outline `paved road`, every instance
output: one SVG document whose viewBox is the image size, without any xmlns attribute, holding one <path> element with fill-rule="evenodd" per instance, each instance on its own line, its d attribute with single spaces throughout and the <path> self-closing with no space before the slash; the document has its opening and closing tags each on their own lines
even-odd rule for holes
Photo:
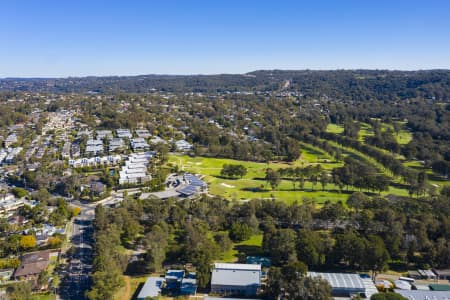
<svg viewBox="0 0 450 300">
<path fill-rule="evenodd" d="M 93 240 L 92 234 L 93 234 L 92 222 L 94 218 L 94 208 L 85 207 L 74 221 L 71 239 L 72 246 L 74 247 L 74 251 L 67 252 L 68 258 L 67 268 L 65 270 L 66 276 L 62 279 L 58 297 L 60 299 L 74 300 L 77 299 L 86 299 L 84 295 L 90 286 L 90 275 L 92 270 Z"/>
<path fill-rule="evenodd" d="M 81 300 L 86 299 L 85 292 L 90 289 L 93 254 L 93 231 L 92 222 L 95 217 L 95 207 L 98 205 L 109 206 L 117 204 L 123 200 L 122 192 L 113 192 L 111 196 L 101 201 L 94 203 L 84 203 L 77 200 L 70 201 L 71 205 L 79 207 L 81 210 L 80 214 L 74 221 L 71 235 L 69 237 L 74 250 L 72 254 L 71 251 L 67 251 L 68 259 L 68 263 L 61 277 L 62 278 L 60 288 L 58 292 L 57 298 L 64 300 Z M 132 188 L 129 192 L 135 192 Z"/>
</svg>

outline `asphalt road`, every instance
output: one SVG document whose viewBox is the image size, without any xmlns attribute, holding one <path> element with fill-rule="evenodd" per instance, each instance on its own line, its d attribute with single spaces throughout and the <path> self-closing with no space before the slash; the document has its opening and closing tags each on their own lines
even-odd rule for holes
<svg viewBox="0 0 450 300">
<path fill-rule="evenodd" d="M 120 203 L 123 199 L 122 191 L 112 192 L 110 197 L 94 203 L 83 203 L 77 200 L 70 200 L 71 205 L 79 207 L 81 210 L 80 214 L 74 221 L 72 232 L 70 238 L 72 246 L 74 250 L 72 254 L 71 251 L 67 251 L 68 259 L 68 264 L 63 270 L 60 275 L 61 279 L 61 284 L 58 292 L 57 299 L 70 300 L 82 300 L 86 299 L 85 292 L 90 289 L 93 255 L 93 231 L 92 222 L 95 217 L 95 208 L 97 205 L 110 206 Z M 131 193 L 136 192 L 134 188 L 126 190 Z"/>
<path fill-rule="evenodd" d="M 92 208 L 90 209 L 84 208 L 81 213 L 74 221 L 71 240 L 74 251 L 68 251 L 68 264 L 64 271 L 64 275 L 62 279 L 58 295 L 58 299 L 76 300 L 88 299 L 85 297 L 85 293 L 90 287 L 90 277 L 92 269 L 93 251 L 93 231 L 92 222 L 94 218 L 94 212 Z"/>
</svg>

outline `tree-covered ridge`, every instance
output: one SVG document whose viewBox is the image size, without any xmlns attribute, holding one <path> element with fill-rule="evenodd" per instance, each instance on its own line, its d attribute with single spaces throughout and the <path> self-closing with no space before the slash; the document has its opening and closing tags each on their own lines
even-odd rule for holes
<svg viewBox="0 0 450 300">
<path fill-rule="evenodd" d="M 441 100 L 449 99 L 450 91 L 450 72 L 446 70 L 404 71 L 370 70 L 346 70 L 324 71 L 303 70 L 299 71 L 263 70 L 242 74 L 196 75 L 154 75 L 64 78 L 42 79 L 38 78 L 30 79 L 20 79 L 10 78 L 0 80 L 0 90 L 7 91 L 52 92 L 60 93 L 71 92 L 85 92 L 116 93 L 120 92 L 135 93 L 144 93 L 156 90 L 181 93 L 190 92 L 201 92 L 270 91 L 294 91 L 299 92 L 309 97 L 318 97 L 325 96 L 333 99 L 362 100 L 376 99 L 385 100 L 405 99 L 419 97 Z"/>
</svg>

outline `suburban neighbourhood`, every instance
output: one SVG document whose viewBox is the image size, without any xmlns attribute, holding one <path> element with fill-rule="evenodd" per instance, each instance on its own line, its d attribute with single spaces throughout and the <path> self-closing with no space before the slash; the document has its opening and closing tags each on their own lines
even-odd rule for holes
<svg viewBox="0 0 450 300">
<path fill-rule="evenodd" d="M 0 298 L 31 299 L 307 299 L 302 293 L 314 293 L 314 299 L 374 299 L 394 295 L 408 299 L 445 299 L 450 297 L 450 247 L 447 229 L 449 188 L 448 171 L 437 146 L 433 157 L 416 143 L 423 137 L 414 132 L 414 118 L 343 120 L 336 105 L 346 106 L 344 99 L 331 104 L 328 98 L 311 98 L 300 91 L 233 91 L 186 93 L 153 90 L 144 94 L 130 94 L 18 92 L 1 94 L 0 155 Z M 271 118 L 285 116 L 294 132 L 273 125 Z M 268 106 L 281 100 L 289 104 L 269 111 Z"/>
</svg>

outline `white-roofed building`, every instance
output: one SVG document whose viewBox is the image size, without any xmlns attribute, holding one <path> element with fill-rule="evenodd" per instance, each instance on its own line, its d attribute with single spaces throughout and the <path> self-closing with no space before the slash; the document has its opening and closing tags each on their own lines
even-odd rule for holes
<svg viewBox="0 0 450 300">
<path fill-rule="evenodd" d="M 112 139 L 113 137 L 113 135 L 111 130 L 97 130 L 96 133 L 96 138 L 101 140 L 105 139 L 103 138 Z"/>
<path fill-rule="evenodd" d="M 12 216 L 15 211 L 21 207 L 25 205 L 25 204 L 24 200 L 15 198 L 13 194 L 7 194 L 7 195 L 0 197 L 0 217 L 8 217 Z"/>
<path fill-rule="evenodd" d="M 145 140 L 144 138 L 134 138 L 129 142 L 131 142 L 131 146 L 134 152 L 135 151 L 144 151 L 149 149 L 149 145 Z"/>
<path fill-rule="evenodd" d="M 151 158 L 156 154 L 153 152 L 144 152 L 142 153 L 134 153 L 130 155 L 119 173 L 119 184 L 140 184 L 151 180 L 151 176 L 147 172 L 147 167 Z"/>
<path fill-rule="evenodd" d="M 89 138 L 92 138 L 92 131 L 87 129 L 83 129 L 85 130 L 81 130 L 77 132 L 77 138 L 79 138 L 83 136 L 85 136 Z"/>
<path fill-rule="evenodd" d="M 2 164 L 7 155 L 7 153 L 4 149 L 0 149 L 0 165 Z"/>
<path fill-rule="evenodd" d="M 130 130 L 128 129 L 117 129 L 116 132 L 118 138 L 126 138 L 130 139 L 132 138 L 132 134 Z"/>
<path fill-rule="evenodd" d="M 78 168 L 91 166 L 108 165 L 116 165 L 121 163 L 122 159 L 121 155 L 111 155 L 109 156 L 95 157 L 89 158 L 69 159 L 68 163 L 70 167 Z"/>
<path fill-rule="evenodd" d="M 151 136 L 150 132 L 146 129 L 136 129 L 135 132 L 138 137 L 143 138 L 147 138 L 151 137 Z"/>
<path fill-rule="evenodd" d="M 331 285 L 332 289 L 332 295 L 338 297 L 348 297 L 352 295 L 363 295 L 367 298 L 370 298 L 373 294 L 377 293 L 377 289 L 371 279 L 363 279 L 359 274 L 337 273 L 330 273 L 308 272 L 308 276 L 313 277 L 319 277 L 327 281 Z"/>
<path fill-rule="evenodd" d="M 156 144 L 160 143 L 167 144 L 167 142 L 163 139 L 158 136 L 155 136 L 149 140 L 150 144 L 156 145 Z"/>
<path fill-rule="evenodd" d="M 125 144 L 122 138 L 114 138 L 109 141 L 109 151 L 111 152 L 124 150 L 125 148 Z"/>
<path fill-rule="evenodd" d="M 410 300 L 449 300 L 450 298 L 450 291 L 436 291 L 428 290 L 430 291 L 422 290 L 407 290 L 395 289 L 394 291 L 397 293 Z"/>
<path fill-rule="evenodd" d="M 176 141 L 175 144 L 177 151 L 181 151 L 182 152 L 191 150 L 193 147 L 194 146 L 185 140 L 178 140 L 180 141 Z"/>
<path fill-rule="evenodd" d="M 211 288 L 212 293 L 224 295 L 233 295 L 256 296 L 261 285 L 261 265 L 253 264 L 241 264 L 219 263 L 215 263 L 212 271 Z"/>
<path fill-rule="evenodd" d="M 22 147 L 19 147 L 15 148 L 9 149 L 7 155 L 4 159 L 4 163 L 9 164 L 15 163 L 14 162 L 16 157 L 23 149 Z"/>
<path fill-rule="evenodd" d="M 101 153 L 103 153 L 104 148 L 103 147 L 103 141 L 98 139 L 90 139 L 89 141 L 88 139 L 86 146 L 85 153 L 89 155 L 97 155 Z"/>
<path fill-rule="evenodd" d="M 148 277 L 145 283 L 142 287 L 137 297 L 138 300 L 144 300 L 149 298 L 158 297 L 160 294 L 165 282 L 165 279 L 160 277 Z"/>
<path fill-rule="evenodd" d="M 18 142 L 18 139 L 16 134 L 15 133 L 11 133 L 6 139 L 4 142 L 5 147 L 9 147 L 13 144 Z"/>
</svg>

